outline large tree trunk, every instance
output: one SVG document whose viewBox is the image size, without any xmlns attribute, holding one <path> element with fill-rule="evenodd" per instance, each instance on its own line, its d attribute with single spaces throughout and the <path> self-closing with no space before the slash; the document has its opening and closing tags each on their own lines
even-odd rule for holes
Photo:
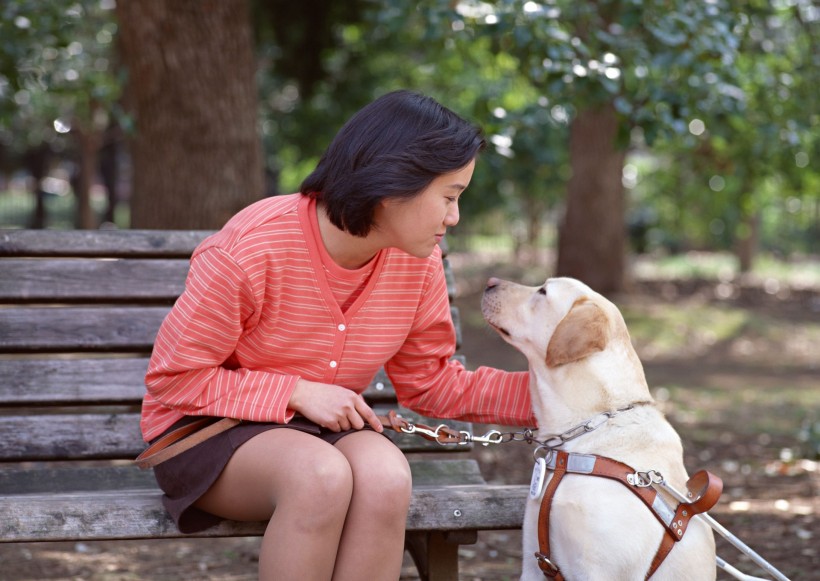
<svg viewBox="0 0 820 581">
<path fill-rule="evenodd" d="M 261 143 L 257 133 L 257 91 L 254 77 L 256 68 L 247 0 L 129 0 L 116 3 L 124 60 L 129 72 L 128 100 L 136 117 L 136 129 L 131 146 L 133 166 L 133 192 L 131 206 L 131 226 L 137 228 L 173 228 L 212 229 L 221 227 L 232 214 L 263 196 L 263 177 Z"/>
<path fill-rule="evenodd" d="M 578 278 L 600 293 L 613 293 L 622 289 L 624 278 L 625 248 L 623 169 L 625 151 L 617 147 L 618 120 L 614 109 L 610 104 L 599 108 L 580 111 L 570 126 L 570 160 L 572 173 L 567 190 L 566 213 L 559 233 L 557 275 Z"/>
</svg>

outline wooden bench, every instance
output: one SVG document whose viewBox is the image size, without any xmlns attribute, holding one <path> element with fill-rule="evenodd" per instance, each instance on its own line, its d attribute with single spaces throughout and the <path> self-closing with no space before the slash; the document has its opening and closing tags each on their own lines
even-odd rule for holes
<svg viewBox="0 0 820 581">
<path fill-rule="evenodd" d="M 143 381 L 156 330 L 183 288 L 190 253 L 208 233 L 187 231 L 62 231 L 0 230 L 0 542 L 135 539 L 183 537 L 165 512 L 151 471 L 141 471 L 130 462 L 144 447 L 138 424 Z M 475 542 L 478 531 L 521 528 L 526 487 L 486 484 L 475 461 L 460 454 L 466 447 L 444 447 L 416 436 L 393 434 L 394 439 L 409 456 L 415 481 L 407 523 L 407 546 L 422 579 L 434 581 L 458 579 L 458 546 Z M 380 414 L 396 406 L 395 394 L 386 375 L 379 373 L 365 395 Z M 206 537 L 262 535 L 266 523 L 226 522 L 193 536 Z M 402 411 L 402 415 L 434 426 L 439 422 Z M 446 422 L 457 429 L 470 429 L 468 424 Z"/>
</svg>

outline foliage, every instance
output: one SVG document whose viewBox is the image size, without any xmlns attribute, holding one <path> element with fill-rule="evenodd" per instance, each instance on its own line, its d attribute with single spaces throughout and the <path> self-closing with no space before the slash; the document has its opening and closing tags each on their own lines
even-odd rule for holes
<svg viewBox="0 0 820 581">
<path fill-rule="evenodd" d="M 510 54 L 517 59 L 520 71 L 548 101 L 553 117 L 570 120 L 575 111 L 613 101 L 625 121 L 625 129 L 640 125 L 649 144 L 659 134 L 666 132 L 683 133 L 685 121 L 694 109 L 731 111 L 737 107 L 742 96 L 736 85 L 734 58 L 739 42 L 734 26 L 737 17 L 726 0 L 697 3 L 680 0 L 602 0 L 583 2 L 556 0 L 540 3 L 527 0 L 505 0 L 496 2 L 460 2 L 456 9 L 465 29 L 473 35 L 490 35 L 495 51 Z M 623 134 L 625 145 L 629 135 Z"/>
<path fill-rule="evenodd" d="M 113 1 L 78 0 L 72 3 L 43 3 L 36 0 L 14 0 L 3 4 L 0 15 L 0 144 L 18 153 L 47 141 L 58 149 L 65 147 L 63 137 L 75 126 L 102 129 L 107 125 L 109 113 L 120 96 L 122 80 L 116 68 L 113 46 L 117 28 L 113 18 Z"/>
<path fill-rule="evenodd" d="M 682 0 L 511 0 L 477 1 L 411 0 L 291 3 L 280 0 L 252 0 L 258 46 L 261 132 L 270 171 L 281 192 L 295 190 L 344 120 L 373 97 L 398 87 L 411 87 L 435 97 L 484 128 L 489 144 L 462 205 L 463 223 L 484 230 L 503 212 L 505 227 L 518 233 L 560 212 L 569 171 L 567 147 L 568 126 L 577 110 L 605 101 L 614 101 L 622 121 L 622 141 L 633 149 L 624 174 L 637 229 L 650 229 L 648 248 L 730 248 L 750 217 L 759 215 L 763 246 L 781 252 L 818 251 L 820 176 L 811 164 L 818 158 L 816 90 L 820 50 L 816 46 L 817 11 L 809 0 L 686 1 Z M 117 111 L 124 75 L 117 65 L 112 0 L 77 0 L 68 4 L 12 0 L 0 6 L 0 144 L 22 151 L 45 140 L 61 148 L 67 127 L 95 126 Z"/>
<path fill-rule="evenodd" d="M 807 11 L 808 3 L 779 3 L 757 2 L 748 4 L 738 23 L 743 41 L 735 64 L 744 98 L 742 111 L 731 115 L 707 116 L 696 113 L 689 123 L 687 132 L 662 141 L 653 148 L 654 158 L 641 157 L 633 161 L 635 204 L 644 209 L 651 207 L 654 211 L 653 241 L 675 249 L 688 247 L 731 248 L 736 240 L 749 236 L 749 221 L 758 217 L 764 248 L 787 254 L 798 249 L 813 252 L 820 250 L 820 225 L 817 220 L 820 203 L 820 175 L 810 167 L 810 161 L 820 155 L 817 128 L 820 117 L 817 109 L 816 92 L 820 59 L 811 28 L 816 25 L 818 15 Z"/>
</svg>

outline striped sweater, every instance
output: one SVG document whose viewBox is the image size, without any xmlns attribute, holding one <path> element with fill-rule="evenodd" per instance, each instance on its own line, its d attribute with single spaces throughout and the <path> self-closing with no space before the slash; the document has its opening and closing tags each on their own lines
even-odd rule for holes
<svg viewBox="0 0 820 581">
<path fill-rule="evenodd" d="M 359 294 L 344 312 L 334 298 L 323 263 L 314 200 L 299 194 L 266 198 L 237 213 L 222 230 L 204 240 L 193 254 L 185 289 L 160 328 L 148 368 L 141 426 L 145 441 L 153 439 L 185 415 L 230 417 L 253 421 L 287 423 L 294 415 L 287 405 L 298 378 L 337 385 L 362 393 L 383 365 L 402 405 L 428 416 L 513 425 L 534 426 L 526 372 L 507 372 L 485 367 L 470 372 L 451 358 L 455 350 L 455 333 L 451 318 L 440 249 L 424 260 L 392 248 L 381 251 L 372 262 L 372 273 Z"/>
</svg>

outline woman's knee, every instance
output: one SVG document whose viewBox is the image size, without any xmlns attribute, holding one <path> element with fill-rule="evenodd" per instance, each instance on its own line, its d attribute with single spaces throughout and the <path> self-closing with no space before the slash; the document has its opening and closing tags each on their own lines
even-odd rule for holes
<svg viewBox="0 0 820 581">
<path fill-rule="evenodd" d="M 275 511 L 297 514 L 316 506 L 318 499 L 332 499 L 332 507 L 324 513 L 331 519 L 338 511 L 343 515 L 351 499 L 353 484 L 352 470 L 345 457 L 337 450 L 312 436 L 289 430 L 272 430 L 252 439 L 238 449 L 215 484 L 197 503 L 198 507 L 221 516 L 243 520 L 256 520 L 268 517 Z"/>
<path fill-rule="evenodd" d="M 402 454 L 398 459 L 380 465 L 378 470 L 369 473 L 365 479 L 357 478 L 354 473 L 355 486 L 354 495 L 359 507 L 365 506 L 367 511 L 383 522 L 395 522 L 404 527 L 413 487 L 410 467 Z"/>
<path fill-rule="evenodd" d="M 403 523 L 409 504 L 412 491 L 412 478 L 409 465 L 403 454 L 397 451 L 398 453 L 379 458 L 378 462 L 364 464 L 353 464 L 354 474 L 354 498 L 359 506 L 366 505 L 368 511 L 385 519 L 398 518 Z"/>
<path fill-rule="evenodd" d="M 317 500 L 331 499 L 342 504 L 349 502 L 353 489 L 353 473 L 350 465 L 344 456 L 331 448 L 328 452 L 305 458 L 299 470 L 292 473 L 287 492 L 295 497 L 305 498 L 315 504 Z"/>
</svg>

